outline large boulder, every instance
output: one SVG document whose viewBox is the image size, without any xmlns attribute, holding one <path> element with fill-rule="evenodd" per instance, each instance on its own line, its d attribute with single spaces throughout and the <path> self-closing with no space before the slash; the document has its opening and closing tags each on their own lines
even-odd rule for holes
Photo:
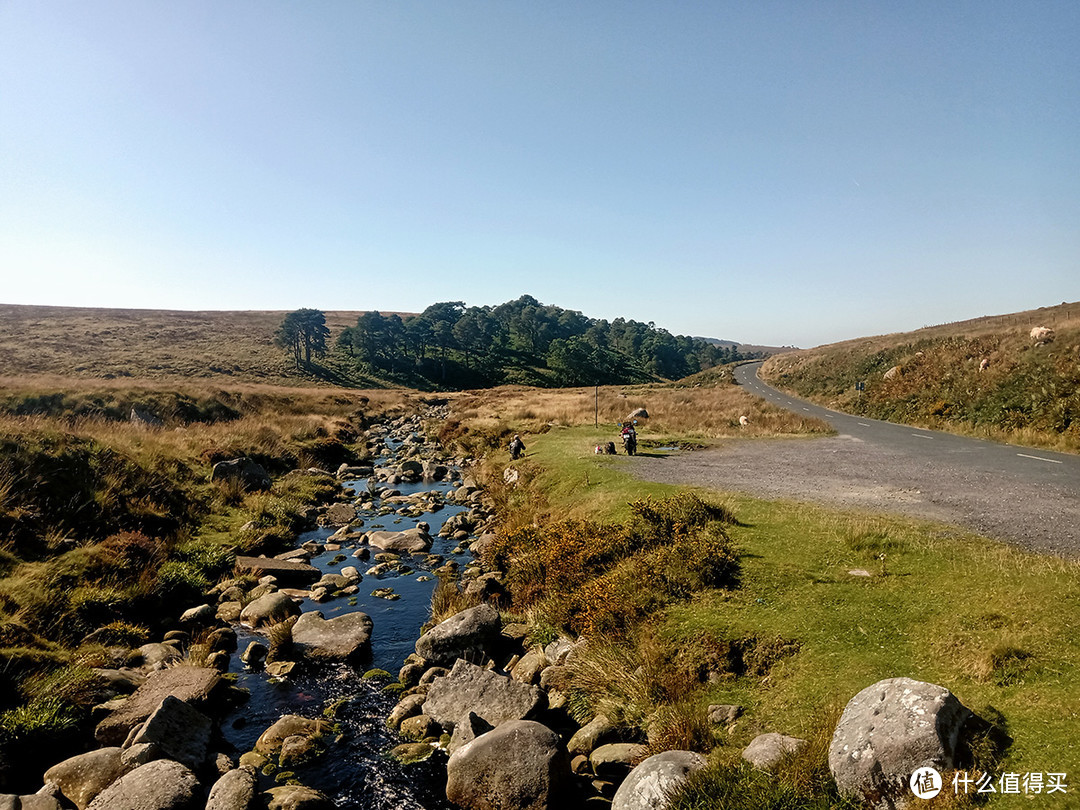
<svg viewBox="0 0 1080 810">
<path fill-rule="evenodd" d="M 491 731 L 476 738 L 453 753 L 447 764 L 446 796 L 450 801 L 469 810 L 551 810 L 565 806 L 565 797 L 571 777 L 568 755 L 557 734 L 540 723 L 524 720 L 507 722 Z"/>
<path fill-rule="evenodd" d="M 98 795 L 89 805 L 88 810 L 202 810 L 203 805 L 199 800 L 199 783 L 194 773 L 179 763 L 165 759 L 146 763 L 118 779 Z"/>
<path fill-rule="evenodd" d="M 113 746 L 94 750 L 67 759 L 49 768 L 44 775 L 44 782 L 55 784 L 63 796 L 73 803 L 79 810 L 85 810 L 92 800 L 122 774 L 121 748 Z"/>
<path fill-rule="evenodd" d="M 257 790 L 257 781 L 253 772 L 245 768 L 237 768 L 227 772 L 218 779 L 211 789 L 206 803 L 205 810 L 255 810 L 258 806 L 256 802 Z"/>
<path fill-rule="evenodd" d="M 231 460 L 223 461 L 212 466 L 211 481 L 235 481 L 246 490 L 262 490 L 269 489 L 271 485 L 271 480 L 266 470 L 256 462 L 249 458 L 244 457 Z"/>
<path fill-rule="evenodd" d="M 278 623 L 301 614 L 301 609 L 297 602 L 285 593 L 279 592 L 273 592 L 257 598 L 242 609 L 240 616 L 241 623 L 254 628 Z"/>
<path fill-rule="evenodd" d="M 449 674 L 435 679 L 428 689 L 426 700 L 423 705 L 423 713 L 434 718 L 443 728 L 452 733 L 457 722 L 471 711 L 495 728 L 508 721 L 529 718 L 545 708 L 546 702 L 544 695 L 537 687 L 519 683 L 507 677 L 458 659 Z"/>
<path fill-rule="evenodd" d="M 916 769 L 927 766 L 943 771 L 953 768 L 963 726 L 974 716 L 945 687 L 903 677 L 883 680 L 859 692 L 847 705 L 836 727 L 829 750 L 829 766 L 841 794 L 865 800 L 874 808 L 902 807 L 909 794 L 909 778 Z"/>
<path fill-rule="evenodd" d="M 207 756 L 213 724 L 208 717 L 185 702 L 168 695 L 143 724 L 130 743 L 132 747 L 144 744 L 154 744 L 168 758 L 179 762 L 192 770 L 197 770 L 203 763 Z"/>
<path fill-rule="evenodd" d="M 657 754 L 646 759 L 633 769 L 615 794 L 611 806 L 611 810 L 662 810 L 668 806 L 668 797 L 683 784 L 691 773 L 705 767 L 707 763 L 704 757 L 697 753 L 675 750 Z"/>
<path fill-rule="evenodd" d="M 373 622 L 367 614 L 360 612 L 349 613 L 327 620 L 319 610 L 302 614 L 292 628 L 293 647 L 309 658 L 325 661 L 358 661 L 370 656 L 370 645 Z"/>
<path fill-rule="evenodd" d="M 220 674 L 215 669 L 187 666 L 177 666 L 151 674 L 143 685 L 127 699 L 125 703 L 102 720 L 95 731 L 95 737 L 102 745 L 121 746 L 132 729 L 145 721 L 161 704 L 166 697 L 173 696 L 197 708 L 205 703 L 221 680 Z"/>
<path fill-rule="evenodd" d="M 420 656 L 432 665 L 449 666 L 460 657 L 481 660 L 488 656 L 498 641 L 501 622 L 497 611 L 487 603 L 457 613 L 425 633 L 416 641 L 415 650 Z"/>
</svg>

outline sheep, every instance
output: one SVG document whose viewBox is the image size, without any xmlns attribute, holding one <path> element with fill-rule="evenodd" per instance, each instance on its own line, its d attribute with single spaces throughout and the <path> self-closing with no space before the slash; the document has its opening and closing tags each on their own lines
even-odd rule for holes
<svg viewBox="0 0 1080 810">
<path fill-rule="evenodd" d="M 885 380 L 891 380 L 895 378 L 901 374 L 901 366 L 894 366 L 884 373 L 883 378 Z"/>
<path fill-rule="evenodd" d="M 744 427 L 748 425 L 749 423 L 748 417 L 742 414 L 739 418 L 739 424 Z"/>
<path fill-rule="evenodd" d="M 979 368 L 980 373 L 986 370 L 990 365 L 990 358 L 983 358 L 980 363 Z"/>
<path fill-rule="evenodd" d="M 1031 329 L 1029 335 L 1035 346 L 1039 346 L 1048 344 L 1054 341 L 1055 333 L 1053 329 L 1045 326 L 1036 326 Z"/>
</svg>

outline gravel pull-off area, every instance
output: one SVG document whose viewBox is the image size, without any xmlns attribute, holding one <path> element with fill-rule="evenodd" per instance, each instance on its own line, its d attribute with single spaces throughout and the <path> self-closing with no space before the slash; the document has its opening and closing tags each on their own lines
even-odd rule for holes
<svg viewBox="0 0 1080 810">
<path fill-rule="evenodd" d="M 790 499 L 927 518 L 965 527 L 984 535 L 1009 541 L 1031 550 L 1073 558 L 1080 557 L 1080 482 L 1068 477 L 1055 481 L 1027 479 L 1024 475 L 964 461 L 932 458 L 847 435 L 813 439 L 734 440 L 718 448 L 626 459 L 625 468 L 644 480 L 709 488 L 769 498 Z"/>
</svg>

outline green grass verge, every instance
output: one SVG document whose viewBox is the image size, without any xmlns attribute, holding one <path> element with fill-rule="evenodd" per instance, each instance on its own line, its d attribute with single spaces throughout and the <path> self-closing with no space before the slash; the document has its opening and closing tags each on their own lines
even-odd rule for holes
<svg viewBox="0 0 1080 810">
<path fill-rule="evenodd" d="M 797 641 L 798 653 L 778 659 L 764 676 L 747 675 L 711 685 L 699 695 L 700 703 L 739 703 L 748 709 L 723 747 L 735 750 L 764 730 L 811 737 L 823 713 L 838 712 L 858 691 L 882 678 L 905 676 L 935 682 L 951 690 L 965 705 L 990 718 L 1002 719 L 1014 741 L 999 766 L 1003 772 L 1080 772 L 1080 565 L 1029 553 L 944 525 L 698 490 L 703 497 L 729 506 L 742 525 L 729 529 L 742 554 L 742 587 L 733 591 L 712 591 L 667 609 L 659 626 L 662 634 L 675 641 L 707 633 L 726 638 L 773 637 Z M 623 520 L 630 514 L 626 503 L 648 495 L 671 496 L 676 488 L 636 480 L 629 474 L 632 458 L 593 456 L 590 448 L 609 433 L 591 428 L 565 428 L 531 438 L 528 462 L 534 465 L 529 498 L 550 516 L 587 516 L 597 520 Z M 995 796 L 993 806 L 1030 806 L 1022 796 Z M 867 577 L 847 573 L 858 568 L 872 574 Z"/>
</svg>

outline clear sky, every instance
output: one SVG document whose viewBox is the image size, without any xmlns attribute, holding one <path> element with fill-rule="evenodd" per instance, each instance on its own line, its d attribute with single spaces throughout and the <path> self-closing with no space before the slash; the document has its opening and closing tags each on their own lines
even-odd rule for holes
<svg viewBox="0 0 1080 810">
<path fill-rule="evenodd" d="M 526 294 L 591 316 L 651 321 L 675 333 L 802 346 L 1080 299 L 1080 4 L 1074 0 L 707 2 L 443 0 L 328 1 L 0 0 L 0 303 L 183 309 L 337 309 L 417 311 L 438 300 L 492 305 Z"/>
</svg>

